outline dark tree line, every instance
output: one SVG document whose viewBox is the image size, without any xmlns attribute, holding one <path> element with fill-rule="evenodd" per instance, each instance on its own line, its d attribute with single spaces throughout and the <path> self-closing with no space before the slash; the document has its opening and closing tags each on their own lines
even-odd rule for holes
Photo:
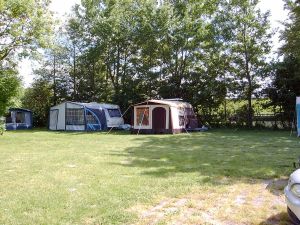
<svg viewBox="0 0 300 225">
<path fill-rule="evenodd" d="M 58 31 L 50 48 L 46 49 L 41 68 L 35 71 L 36 77 L 35 85 L 27 91 L 28 95 L 33 93 L 40 84 L 49 86 L 50 90 L 43 93 L 48 95 L 50 106 L 65 100 L 80 101 L 112 102 L 120 105 L 124 111 L 131 104 L 150 98 L 181 98 L 192 103 L 198 113 L 209 120 L 221 105 L 225 105 L 225 113 L 221 115 L 222 120 L 226 121 L 226 99 L 231 97 L 244 99 L 246 102 L 247 125 L 252 126 L 252 99 L 267 73 L 265 59 L 270 50 L 270 27 L 268 19 L 269 13 L 261 13 L 257 6 L 259 0 L 193 0 L 189 1 L 181 0 L 167 0 L 163 1 L 149 0 L 82 0 L 81 5 L 75 6 L 67 24 Z M 45 101 L 44 110 L 48 110 L 48 101 Z M 31 107 L 30 102 L 26 102 L 25 106 Z"/>
</svg>

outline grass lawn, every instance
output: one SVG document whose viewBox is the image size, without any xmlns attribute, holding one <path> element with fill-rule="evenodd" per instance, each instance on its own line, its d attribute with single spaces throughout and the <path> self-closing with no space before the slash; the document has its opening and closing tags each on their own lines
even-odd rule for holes
<svg viewBox="0 0 300 225">
<path fill-rule="evenodd" d="M 34 131 L 6 132 L 0 139 L 0 224 L 219 224 L 288 224 L 284 200 L 281 192 L 266 189 L 266 185 L 275 179 L 285 178 L 293 171 L 292 164 L 300 154 L 300 140 L 294 136 L 290 137 L 289 132 L 267 131 L 214 130 L 203 133 L 172 135 L 132 135 L 122 132 L 109 134 L 101 133 L 80 133 Z"/>
</svg>

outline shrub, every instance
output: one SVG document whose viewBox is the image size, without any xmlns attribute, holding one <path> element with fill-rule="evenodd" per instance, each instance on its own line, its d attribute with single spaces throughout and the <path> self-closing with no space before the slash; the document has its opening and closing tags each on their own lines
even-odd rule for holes
<svg viewBox="0 0 300 225">
<path fill-rule="evenodd" d="M 0 118 L 0 135 L 4 135 L 3 134 L 5 130 L 5 122 L 4 118 Z"/>
</svg>

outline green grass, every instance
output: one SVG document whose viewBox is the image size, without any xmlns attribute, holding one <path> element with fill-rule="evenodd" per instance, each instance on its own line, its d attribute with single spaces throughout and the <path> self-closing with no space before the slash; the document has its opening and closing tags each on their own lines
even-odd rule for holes
<svg viewBox="0 0 300 225">
<path fill-rule="evenodd" d="M 200 190 L 213 191 L 217 188 L 221 190 L 240 182 L 250 183 L 254 180 L 279 178 L 288 176 L 293 169 L 292 164 L 300 154 L 299 150 L 300 144 L 299 139 L 294 136 L 290 137 L 289 132 L 273 131 L 260 131 L 218 130 L 200 133 L 173 135 L 131 135 L 124 132 L 114 133 L 107 135 L 103 133 L 84 133 L 52 132 L 33 130 L 34 131 L 6 132 L 0 139 L 0 224 L 129 224 L 139 221 L 139 212 L 130 209 L 139 205 L 154 205 L 160 197 L 173 198 L 187 194 L 192 190 Z M 225 178 L 230 182 L 219 182 Z"/>
</svg>

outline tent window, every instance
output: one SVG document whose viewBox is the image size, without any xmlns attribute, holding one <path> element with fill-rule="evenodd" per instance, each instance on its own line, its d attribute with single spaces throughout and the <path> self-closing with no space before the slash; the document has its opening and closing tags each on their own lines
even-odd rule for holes
<svg viewBox="0 0 300 225">
<path fill-rule="evenodd" d="M 12 119 L 11 114 L 10 112 L 7 116 L 6 114 L 6 123 L 12 123 Z"/>
<path fill-rule="evenodd" d="M 187 115 L 193 115 L 194 113 L 193 114 L 193 109 L 191 108 L 185 108 L 185 111 Z"/>
<path fill-rule="evenodd" d="M 184 116 L 179 116 L 179 126 L 184 126 L 185 122 L 185 120 Z"/>
<path fill-rule="evenodd" d="M 85 124 L 84 119 L 84 110 L 82 109 L 77 109 L 67 108 L 66 111 L 66 124 L 69 125 L 83 125 Z"/>
<path fill-rule="evenodd" d="M 87 124 L 98 124 L 98 122 L 96 118 L 95 117 L 91 112 L 87 111 L 86 116 Z"/>
<path fill-rule="evenodd" d="M 16 115 L 16 123 L 25 123 L 25 113 L 21 112 L 17 112 Z"/>
<path fill-rule="evenodd" d="M 149 124 L 149 107 L 143 107 L 139 108 L 136 108 L 136 121 L 137 125 L 139 125 L 148 126 Z"/>
<path fill-rule="evenodd" d="M 121 117 L 121 114 L 119 109 L 107 109 L 108 111 L 109 116 L 112 117 Z"/>
</svg>

